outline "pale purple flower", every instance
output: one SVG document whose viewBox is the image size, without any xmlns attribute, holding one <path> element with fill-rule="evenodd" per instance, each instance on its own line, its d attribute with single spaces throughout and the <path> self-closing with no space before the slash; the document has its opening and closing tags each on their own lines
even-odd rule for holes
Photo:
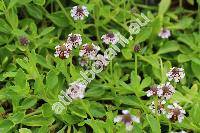
<svg viewBox="0 0 200 133">
<path fill-rule="evenodd" d="M 86 6 L 74 6 L 71 10 L 70 12 L 72 17 L 75 19 L 73 20 L 83 20 L 85 16 L 88 17 L 89 13 Z"/>
<path fill-rule="evenodd" d="M 127 131 L 131 131 L 133 127 L 132 124 L 133 122 L 140 123 L 140 121 L 139 117 L 135 116 L 130 114 L 128 110 L 122 110 L 122 115 L 118 115 L 118 116 L 114 118 L 114 122 L 116 123 L 121 122 L 125 124 L 126 128 Z"/>
<path fill-rule="evenodd" d="M 170 30 L 166 29 L 167 28 L 162 28 L 159 34 L 157 35 L 160 37 L 164 39 L 168 38 L 172 35 L 171 34 Z"/>
<path fill-rule="evenodd" d="M 169 81 L 174 80 L 176 82 L 178 82 L 185 77 L 184 69 L 182 68 L 172 67 L 174 68 L 171 68 L 169 72 L 166 74 L 169 80 Z"/>
<path fill-rule="evenodd" d="M 184 114 L 186 114 L 185 110 L 175 102 L 171 105 L 168 105 L 167 107 L 169 110 L 166 116 L 167 116 L 167 118 L 174 122 L 177 121 L 180 123 L 182 122 L 184 118 Z"/>
<path fill-rule="evenodd" d="M 69 34 L 67 39 L 67 43 L 72 45 L 72 47 L 75 47 L 76 49 L 76 47 L 81 45 L 82 43 L 82 39 L 80 34 L 71 34 L 73 33 Z"/>
<path fill-rule="evenodd" d="M 165 100 L 158 100 L 157 107 L 157 113 L 158 115 L 163 114 L 167 113 L 166 112 L 164 106 L 166 102 Z M 154 100 L 149 107 L 150 110 L 154 113 L 156 113 L 156 106 L 154 102 Z"/>
<path fill-rule="evenodd" d="M 113 33 L 109 33 L 104 35 L 101 37 L 101 38 L 105 44 L 113 44 L 113 45 L 117 43 L 119 40 L 119 38 L 117 37 L 118 36 Z"/>
<path fill-rule="evenodd" d="M 92 60 L 94 60 L 95 59 L 97 54 L 100 49 L 100 47 L 93 44 L 94 43 L 90 44 L 87 44 L 87 43 L 83 45 L 79 53 L 79 56 L 84 57 L 86 57 Z"/>
<path fill-rule="evenodd" d="M 69 96 L 73 99 L 80 99 L 84 98 L 84 96 L 86 85 L 83 84 L 79 82 L 75 82 L 71 83 L 67 91 L 68 96 Z"/>
<path fill-rule="evenodd" d="M 167 83 L 159 85 L 158 84 L 158 88 L 162 90 L 163 93 L 162 93 L 161 97 L 167 100 L 170 99 L 175 92 L 175 91 L 174 87 L 169 83 L 171 82 L 167 82 Z"/>
<path fill-rule="evenodd" d="M 96 61 L 97 60 L 101 62 L 103 66 L 107 66 L 109 63 L 108 57 L 107 59 L 105 56 L 104 56 L 100 54 L 98 54 L 97 57 Z"/>
<path fill-rule="evenodd" d="M 148 97 L 152 96 L 156 96 L 156 95 L 160 97 L 160 95 L 161 97 L 163 93 L 162 89 L 159 88 L 155 85 L 153 86 L 146 92 Z"/>
<path fill-rule="evenodd" d="M 57 57 L 62 58 L 60 59 L 68 58 L 70 55 L 72 48 L 71 46 L 65 43 L 61 45 L 57 45 L 55 48 L 56 51 L 55 52 L 54 56 Z"/>
</svg>

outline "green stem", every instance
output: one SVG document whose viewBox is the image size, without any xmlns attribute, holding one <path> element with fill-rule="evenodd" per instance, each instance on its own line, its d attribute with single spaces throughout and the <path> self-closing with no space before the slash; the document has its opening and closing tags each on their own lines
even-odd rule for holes
<svg viewBox="0 0 200 133">
<path fill-rule="evenodd" d="M 138 62 L 137 53 L 135 55 L 135 73 L 137 77 L 137 66 Z"/>
</svg>

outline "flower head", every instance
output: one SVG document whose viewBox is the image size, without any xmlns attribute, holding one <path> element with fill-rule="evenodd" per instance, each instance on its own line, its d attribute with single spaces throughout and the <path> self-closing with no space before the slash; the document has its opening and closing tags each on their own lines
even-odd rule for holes
<svg viewBox="0 0 200 133">
<path fill-rule="evenodd" d="M 159 100 L 158 99 L 157 110 L 158 115 L 163 114 L 167 113 L 166 112 L 164 106 L 166 102 L 165 100 Z M 153 113 L 156 113 L 156 106 L 154 102 L 154 100 L 149 107 L 150 111 L 151 109 Z"/>
<path fill-rule="evenodd" d="M 79 56 L 83 57 L 81 56 L 83 56 L 88 58 L 92 60 L 94 60 L 95 59 L 97 54 L 100 49 L 100 47 L 93 44 L 94 43 L 91 44 L 87 44 L 87 43 L 83 45 L 79 53 Z"/>
<path fill-rule="evenodd" d="M 73 82 L 75 83 L 71 83 L 69 89 L 68 87 L 67 94 L 73 99 L 80 99 L 84 98 L 84 96 L 86 85 L 83 84 L 79 82 Z"/>
<path fill-rule="evenodd" d="M 117 43 L 119 40 L 117 36 L 113 33 L 110 33 L 103 35 L 101 38 L 105 44 L 113 44 L 113 45 Z"/>
<path fill-rule="evenodd" d="M 61 59 L 68 58 L 71 52 L 72 48 L 71 46 L 65 43 L 61 45 L 58 45 L 55 47 L 56 51 L 54 55 L 56 57 L 60 57 Z"/>
<path fill-rule="evenodd" d="M 175 93 L 175 89 L 174 88 L 170 83 L 171 82 L 168 82 L 164 84 L 158 86 L 158 88 L 162 90 L 163 93 L 162 93 L 161 97 L 167 100 L 171 98 L 171 96 Z"/>
<path fill-rule="evenodd" d="M 89 13 L 87 9 L 87 7 L 83 6 L 75 6 L 71 9 L 70 13 L 71 11 L 71 15 L 74 19 L 75 20 L 83 20 L 85 16 L 88 17 Z"/>
<path fill-rule="evenodd" d="M 133 49 L 134 51 L 134 52 L 138 53 L 141 49 L 140 45 L 138 44 L 136 45 L 135 45 Z"/>
<path fill-rule="evenodd" d="M 185 77 L 184 69 L 182 68 L 172 67 L 174 68 L 171 68 L 169 72 L 166 74 L 169 80 L 169 81 L 174 80 L 176 82 L 178 82 Z"/>
<path fill-rule="evenodd" d="M 107 66 L 109 63 L 109 62 L 108 58 L 100 54 L 97 55 L 97 60 L 101 62 L 103 66 Z"/>
<path fill-rule="evenodd" d="M 163 27 L 158 35 L 159 37 L 164 38 L 162 39 L 168 38 L 172 35 L 171 34 L 170 30 L 164 28 Z"/>
<path fill-rule="evenodd" d="M 159 96 L 162 96 L 163 91 L 161 91 L 163 90 L 159 88 L 155 85 L 153 86 L 146 92 L 148 97 L 153 96 L 157 96 L 155 95 Z"/>
<path fill-rule="evenodd" d="M 69 34 L 67 39 L 67 43 L 73 45 L 71 46 L 76 48 L 77 46 L 82 44 L 82 39 L 80 34 L 71 34 L 73 33 Z"/>
<path fill-rule="evenodd" d="M 19 39 L 20 43 L 23 45 L 28 45 L 30 42 L 27 37 L 21 36 Z"/>
<path fill-rule="evenodd" d="M 167 106 L 169 110 L 167 114 L 167 118 L 174 122 L 177 121 L 180 123 L 181 123 L 184 118 L 184 114 L 186 113 L 185 110 L 183 110 L 181 106 L 180 106 L 175 102 L 174 101 L 173 105 L 169 105 Z"/>
<path fill-rule="evenodd" d="M 133 126 L 132 125 L 133 122 L 140 123 L 140 119 L 139 118 L 135 116 L 130 114 L 128 110 L 122 110 L 122 115 L 118 115 L 118 116 L 114 118 L 114 122 L 116 123 L 121 122 L 125 124 L 126 128 L 128 131 L 132 130 Z"/>
</svg>

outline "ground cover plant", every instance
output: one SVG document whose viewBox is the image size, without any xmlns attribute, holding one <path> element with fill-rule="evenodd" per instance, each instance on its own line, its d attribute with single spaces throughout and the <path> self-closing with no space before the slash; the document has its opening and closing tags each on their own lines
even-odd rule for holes
<svg viewBox="0 0 200 133">
<path fill-rule="evenodd" d="M 200 133 L 200 98 L 200 0 L 79 0 L 0 0 L 0 133 L 112 133 L 169 133 Z"/>
</svg>

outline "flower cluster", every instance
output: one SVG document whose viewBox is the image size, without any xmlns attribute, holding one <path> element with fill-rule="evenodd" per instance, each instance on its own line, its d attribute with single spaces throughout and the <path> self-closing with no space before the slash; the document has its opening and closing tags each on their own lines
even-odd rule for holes
<svg viewBox="0 0 200 133">
<path fill-rule="evenodd" d="M 165 106 L 166 102 L 166 101 L 170 99 L 175 92 L 175 88 L 169 83 L 171 82 L 166 82 L 166 83 L 157 86 L 153 86 L 146 92 L 148 97 L 153 96 L 157 96 L 159 99 L 155 101 L 153 101 L 149 107 L 150 111 L 151 109 L 154 114 L 156 111 L 157 109 L 157 113 L 156 114 L 160 115 L 161 114 L 166 114 L 166 117 L 172 121 L 175 122 L 175 121 L 182 122 L 182 121 L 184 118 L 185 110 L 181 109 L 183 108 L 178 105 L 178 104 L 174 102 L 173 105 L 168 105 L 166 110 Z M 173 78 L 175 82 L 179 82 L 180 80 L 184 78 L 185 75 L 184 70 L 185 69 L 181 68 L 174 67 L 169 70 L 171 71 L 166 74 L 169 80 L 170 81 L 171 81 Z"/>
<path fill-rule="evenodd" d="M 71 11 L 71 16 L 72 16 L 74 20 L 82 20 L 85 18 L 83 17 L 88 17 L 89 13 L 87 9 L 87 7 L 83 6 L 75 6 L 71 9 L 70 13 Z"/>
<path fill-rule="evenodd" d="M 133 122 L 140 123 L 140 119 L 136 116 L 130 114 L 128 110 L 122 110 L 122 115 L 118 115 L 118 116 L 114 118 L 114 122 L 116 123 L 121 122 L 125 124 L 126 128 L 127 131 L 131 131 L 133 127 L 132 124 Z"/>
<path fill-rule="evenodd" d="M 101 38 L 105 44 L 114 44 L 112 45 L 116 44 L 119 40 L 117 36 L 113 33 L 108 33 L 104 35 L 101 37 Z"/>
<path fill-rule="evenodd" d="M 73 47 L 76 48 L 76 47 L 81 45 L 82 43 L 82 39 L 80 34 L 71 34 L 73 33 L 69 34 L 67 40 L 67 44 L 70 44 L 72 48 Z"/>
<path fill-rule="evenodd" d="M 79 82 L 73 82 L 75 83 L 71 83 L 70 86 L 67 91 L 68 96 L 69 96 L 73 99 L 80 99 L 84 98 L 84 95 L 86 86 L 83 84 Z"/>
<path fill-rule="evenodd" d="M 184 69 L 182 68 L 172 67 L 174 68 L 171 68 L 169 72 L 166 74 L 168 78 L 169 81 L 174 80 L 176 82 L 178 82 L 185 77 Z"/>
<path fill-rule="evenodd" d="M 94 43 L 90 44 L 87 44 L 87 43 L 83 45 L 79 53 L 79 56 L 83 57 L 82 56 L 90 59 L 93 60 L 95 59 L 97 54 L 100 49 L 100 47 L 93 44 Z"/>
<path fill-rule="evenodd" d="M 171 105 L 168 105 L 167 107 L 169 111 L 168 110 L 167 117 L 167 118 L 175 122 L 176 121 L 178 121 L 180 124 L 184 118 L 184 114 L 186 114 L 185 110 L 182 110 L 184 109 L 175 102 Z"/>
<path fill-rule="evenodd" d="M 158 115 L 163 114 L 167 113 L 166 112 L 165 108 L 164 107 L 164 106 L 166 102 L 165 100 L 158 100 L 157 107 L 157 113 Z M 150 111 L 151 109 L 153 113 L 156 113 L 156 106 L 154 100 L 149 107 Z"/>
<path fill-rule="evenodd" d="M 169 38 L 171 35 L 171 34 L 170 30 L 166 29 L 167 28 L 162 28 L 158 35 L 160 37 L 163 39 Z"/>
<path fill-rule="evenodd" d="M 54 56 L 56 57 L 60 57 L 61 59 L 68 58 L 70 55 L 72 48 L 71 46 L 66 43 L 65 43 L 61 45 L 57 45 L 55 48 L 56 50 Z"/>
</svg>

